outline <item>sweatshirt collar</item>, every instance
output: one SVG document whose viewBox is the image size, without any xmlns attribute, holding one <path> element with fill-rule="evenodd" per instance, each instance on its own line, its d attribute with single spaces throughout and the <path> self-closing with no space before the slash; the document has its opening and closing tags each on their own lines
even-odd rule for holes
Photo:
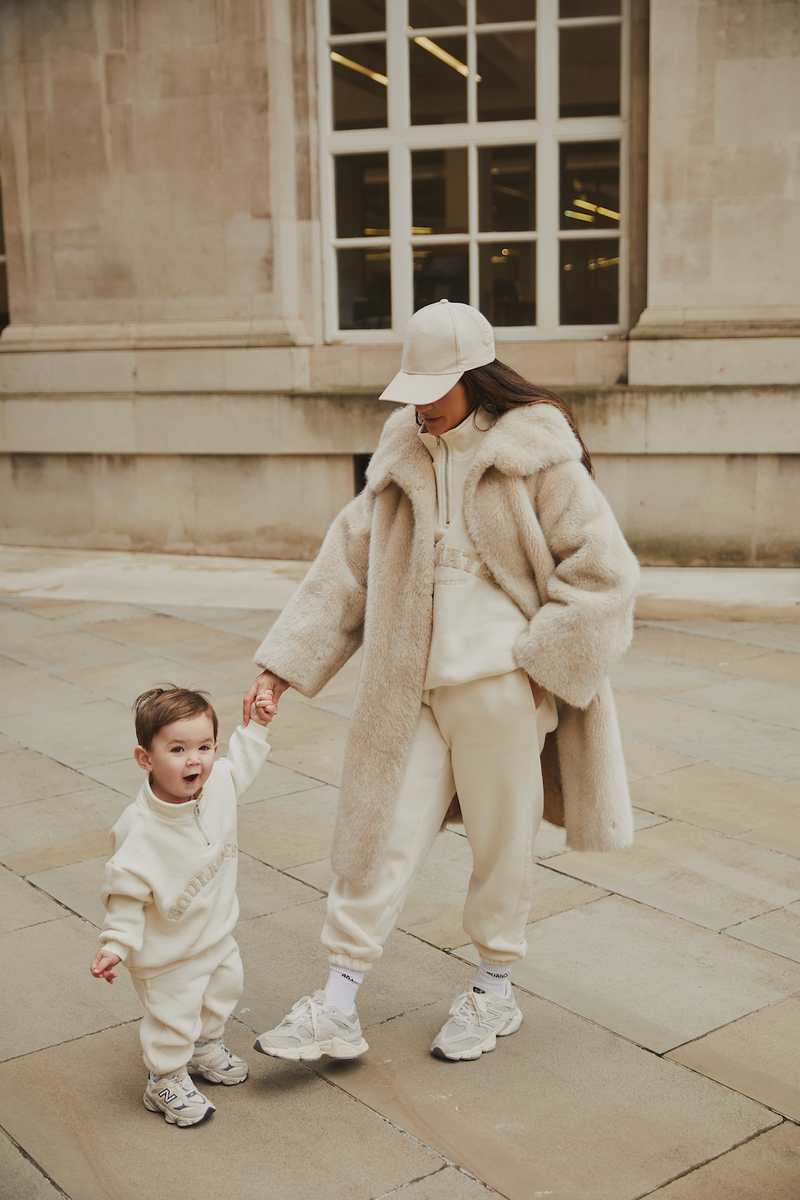
<svg viewBox="0 0 800 1200">
<path fill-rule="evenodd" d="M 178 804 L 164 802 L 155 796 L 148 779 L 143 785 L 139 795 L 140 802 L 158 816 L 170 820 L 181 820 L 192 816 L 196 806 L 202 798 L 202 793 L 197 797 Z"/>
<path fill-rule="evenodd" d="M 438 447 L 438 443 L 442 441 L 446 442 L 452 453 L 458 457 L 465 457 L 475 453 L 489 429 L 488 425 L 482 428 L 481 413 L 471 413 L 457 426 L 439 435 L 430 434 L 422 428 L 419 431 L 419 437 L 433 458 Z"/>
</svg>

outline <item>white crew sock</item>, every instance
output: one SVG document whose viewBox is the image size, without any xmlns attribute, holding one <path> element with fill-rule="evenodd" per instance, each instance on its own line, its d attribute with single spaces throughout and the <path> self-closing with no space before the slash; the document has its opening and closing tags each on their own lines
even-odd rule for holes
<svg viewBox="0 0 800 1200">
<path fill-rule="evenodd" d="M 328 980 L 325 986 L 326 1003 L 336 1006 L 344 1015 L 350 1015 L 355 1009 L 355 1002 L 358 989 L 364 978 L 364 972 L 342 968 L 331 965 Z"/>
<path fill-rule="evenodd" d="M 148 1074 L 149 1083 L 154 1084 L 158 1083 L 163 1077 L 162 1075 L 149 1071 Z"/>
<path fill-rule="evenodd" d="M 477 976 L 473 982 L 473 986 L 483 991 L 491 991 L 500 996 L 506 998 L 511 994 L 510 976 L 511 964 L 488 963 L 481 959 Z"/>
</svg>

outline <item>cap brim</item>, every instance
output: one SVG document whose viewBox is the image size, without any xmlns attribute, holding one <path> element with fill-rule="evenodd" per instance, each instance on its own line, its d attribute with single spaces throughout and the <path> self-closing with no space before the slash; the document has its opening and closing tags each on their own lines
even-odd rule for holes
<svg viewBox="0 0 800 1200">
<path fill-rule="evenodd" d="M 380 400 L 417 405 L 428 405 L 442 398 L 461 378 L 464 372 L 460 371 L 443 375 L 410 374 L 400 370 L 380 396 Z"/>
</svg>

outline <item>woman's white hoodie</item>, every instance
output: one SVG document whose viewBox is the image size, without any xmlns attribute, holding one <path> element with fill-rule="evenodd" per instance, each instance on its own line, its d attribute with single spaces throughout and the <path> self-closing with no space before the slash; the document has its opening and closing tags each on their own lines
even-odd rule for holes
<svg viewBox="0 0 800 1200">
<path fill-rule="evenodd" d="M 253 721 L 246 727 L 239 727 L 231 737 L 227 757 L 216 761 L 199 798 L 179 804 L 161 802 L 146 782 L 134 802 L 126 808 L 110 834 L 110 857 L 105 869 L 102 897 L 107 912 L 100 938 L 101 944 L 140 976 L 151 976 L 204 952 L 232 931 L 239 916 L 236 892 L 237 858 L 237 802 L 251 784 L 269 752 L 265 728 Z"/>
</svg>

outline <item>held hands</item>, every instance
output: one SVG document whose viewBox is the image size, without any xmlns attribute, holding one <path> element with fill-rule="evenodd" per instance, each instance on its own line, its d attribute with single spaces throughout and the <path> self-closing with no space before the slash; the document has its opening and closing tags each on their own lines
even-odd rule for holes
<svg viewBox="0 0 800 1200">
<path fill-rule="evenodd" d="M 105 979 L 110 985 L 117 976 L 112 968 L 118 964 L 121 960 L 117 955 L 102 949 L 96 954 L 90 966 L 91 973 L 94 977 Z"/>
<path fill-rule="evenodd" d="M 243 701 L 243 726 L 247 725 L 252 717 L 260 724 L 265 726 L 269 724 L 277 712 L 277 707 L 280 697 L 289 686 L 288 682 L 265 670 L 256 680 L 246 694 Z"/>
</svg>

